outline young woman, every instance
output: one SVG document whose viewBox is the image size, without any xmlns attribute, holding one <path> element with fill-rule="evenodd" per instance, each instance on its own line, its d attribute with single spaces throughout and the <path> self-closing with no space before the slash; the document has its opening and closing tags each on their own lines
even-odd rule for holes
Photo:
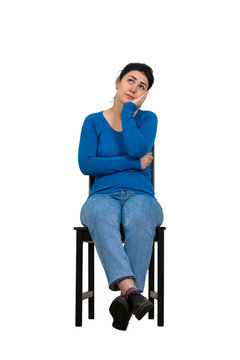
<svg viewBox="0 0 240 360">
<path fill-rule="evenodd" d="M 83 174 L 94 176 L 94 182 L 88 198 L 82 207 L 80 218 L 83 225 L 88 227 L 107 277 L 109 288 L 114 291 L 121 290 L 121 295 L 114 300 L 110 307 L 110 312 L 113 318 L 113 326 L 120 330 L 126 330 L 132 314 L 139 320 L 152 308 L 153 304 L 141 294 L 144 289 L 145 279 L 151 258 L 152 248 L 156 226 L 160 226 L 163 221 L 163 214 L 161 206 L 155 197 L 154 191 L 151 183 L 151 172 L 150 165 L 153 159 L 152 151 L 157 129 L 157 116 L 152 111 L 144 111 L 140 109 L 154 81 L 152 70 L 147 64 L 131 63 L 124 67 L 116 81 L 116 94 L 111 108 L 87 116 L 82 127 L 78 155 L 79 167 Z M 123 247 L 122 243 L 120 229 L 121 222 L 125 236 L 125 243 Z"/>
</svg>

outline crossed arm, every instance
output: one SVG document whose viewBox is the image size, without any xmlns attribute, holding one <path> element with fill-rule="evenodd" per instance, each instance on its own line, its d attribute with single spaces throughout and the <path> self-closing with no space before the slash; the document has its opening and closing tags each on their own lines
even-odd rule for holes
<svg viewBox="0 0 240 360">
<path fill-rule="evenodd" d="M 153 113 L 149 112 L 147 117 L 142 122 L 139 128 L 137 127 L 136 122 L 133 116 L 134 111 L 137 109 L 137 106 L 131 102 L 129 102 L 123 105 L 122 116 L 123 137 L 127 155 L 111 157 L 102 157 L 96 156 L 97 152 L 97 143 L 98 141 L 95 126 L 93 120 L 89 117 L 86 118 L 83 124 L 81 134 L 78 155 L 78 160 L 80 169 L 84 175 L 101 176 L 130 169 L 141 170 L 141 157 L 145 155 L 153 145 L 155 139 L 157 127 L 157 116 Z"/>
</svg>

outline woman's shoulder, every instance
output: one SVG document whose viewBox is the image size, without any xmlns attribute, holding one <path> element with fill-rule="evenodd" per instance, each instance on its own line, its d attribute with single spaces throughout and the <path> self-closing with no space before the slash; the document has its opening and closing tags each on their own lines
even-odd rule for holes
<svg viewBox="0 0 240 360">
<path fill-rule="evenodd" d="M 102 121 L 101 122 L 102 118 L 102 111 L 98 111 L 98 112 L 91 113 L 86 116 L 84 122 L 85 123 L 90 123 L 94 124 L 94 125 L 99 127 Z"/>
<path fill-rule="evenodd" d="M 156 123 L 158 122 L 158 118 L 155 112 L 148 110 L 143 110 L 139 109 L 138 113 L 139 113 L 138 117 L 138 121 L 139 125 L 146 121 L 150 121 L 150 119 L 152 123 Z"/>
<path fill-rule="evenodd" d="M 148 110 L 145 110 L 139 109 L 141 117 L 157 117 L 156 113 L 152 111 Z"/>
<path fill-rule="evenodd" d="M 98 112 L 91 113 L 86 116 L 85 119 L 85 120 L 88 119 L 92 120 L 96 120 L 101 117 L 102 111 L 98 111 Z"/>
<path fill-rule="evenodd" d="M 98 136 L 101 130 L 101 126 L 102 122 L 101 120 L 102 116 L 102 111 L 98 111 L 98 112 L 91 113 L 86 116 L 84 122 L 84 126 L 89 129 L 95 129 Z"/>
</svg>

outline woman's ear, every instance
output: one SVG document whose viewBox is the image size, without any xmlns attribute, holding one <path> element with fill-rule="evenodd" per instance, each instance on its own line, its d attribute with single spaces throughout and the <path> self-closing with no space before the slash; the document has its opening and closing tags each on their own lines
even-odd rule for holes
<svg viewBox="0 0 240 360">
<path fill-rule="evenodd" d="M 115 85 L 117 91 L 120 81 L 120 77 L 118 77 L 115 82 Z"/>
</svg>

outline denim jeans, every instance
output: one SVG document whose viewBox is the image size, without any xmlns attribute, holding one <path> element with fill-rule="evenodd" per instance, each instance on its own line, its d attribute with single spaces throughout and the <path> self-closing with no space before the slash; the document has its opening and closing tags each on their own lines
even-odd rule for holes
<svg viewBox="0 0 240 360">
<path fill-rule="evenodd" d="M 120 280 L 127 278 L 134 278 L 135 284 L 139 291 L 143 292 L 146 276 L 151 258 L 152 248 L 156 227 L 161 225 L 163 221 L 163 213 L 162 208 L 155 197 L 147 194 L 140 194 L 133 191 L 121 190 L 107 194 L 95 194 L 89 197 L 83 205 L 81 211 L 80 218 L 83 225 L 87 226 L 95 245 L 98 254 L 106 274 L 109 288 L 114 291 L 119 289 L 116 283 Z M 125 242 L 123 247 L 120 229 L 121 222 L 125 236 Z"/>
</svg>

